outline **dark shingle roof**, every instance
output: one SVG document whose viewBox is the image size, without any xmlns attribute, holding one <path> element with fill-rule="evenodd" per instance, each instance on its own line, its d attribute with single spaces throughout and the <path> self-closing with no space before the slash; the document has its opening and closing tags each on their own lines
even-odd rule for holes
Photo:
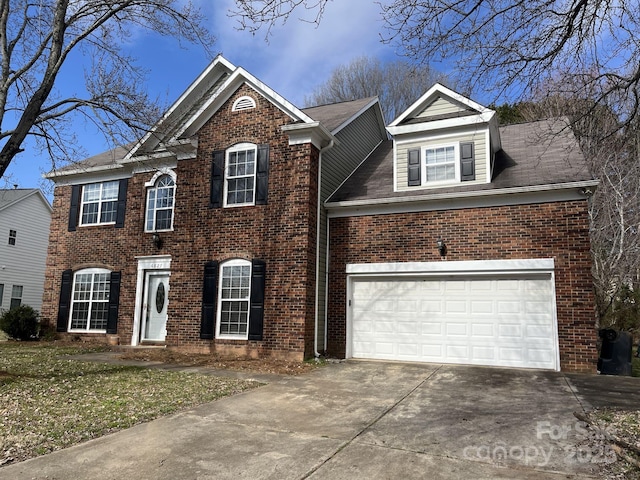
<svg viewBox="0 0 640 480">
<path fill-rule="evenodd" d="M 302 110 L 304 113 L 314 120 L 319 122 L 325 126 L 331 132 L 332 132 L 357 113 L 368 104 L 372 102 L 376 97 L 367 98 L 351 101 L 312 107 L 303 109 Z"/>
<path fill-rule="evenodd" d="M 328 202 L 337 202 L 380 199 L 399 197 L 414 197 L 422 195 L 463 192 L 557 184 L 593 180 L 575 137 L 568 127 L 562 129 L 560 120 L 546 120 L 536 122 L 499 127 L 502 149 L 496 153 L 492 182 L 480 184 L 458 184 L 453 186 L 398 192 L 394 192 L 393 177 L 393 141 L 383 142 L 340 188 L 329 198 Z"/>
<path fill-rule="evenodd" d="M 107 167 L 113 165 L 115 165 L 127 155 L 135 143 L 132 143 L 125 146 L 120 146 L 85 159 L 80 161 L 71 163 L 63 167 L 56 169 L 48 174 L 46 175 L 54 175 L 58 174 L 62 175 L 66 173 L 74 173 L 77 171 L 87 170 L 99 167 Z"/>
<path fill-rule="evenodd" d="M 4 208 L 4 207 L 32 194 L 38 190 L 36 189 L 0 189 L 0 209 Z"/>
</svg>

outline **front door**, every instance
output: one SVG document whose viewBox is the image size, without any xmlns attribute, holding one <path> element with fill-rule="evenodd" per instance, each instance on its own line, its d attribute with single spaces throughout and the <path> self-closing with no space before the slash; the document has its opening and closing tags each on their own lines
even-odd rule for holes
<svg viewBox="0 0 640 480">
<path fill-rule="evenodd" d="M 165 341 L 166 333 L 167 314 L 169 283 L 169 273 L 152 271 L 145 274 L 145 289 L 140 340 L 143 341 Z"/>
</svg>

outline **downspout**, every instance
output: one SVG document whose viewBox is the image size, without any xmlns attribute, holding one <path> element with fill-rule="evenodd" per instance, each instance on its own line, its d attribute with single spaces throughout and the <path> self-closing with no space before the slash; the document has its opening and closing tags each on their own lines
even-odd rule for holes
<svg viewBox="0 0 640 480">
<path fill-rule="evenodd" d="M 328 144 L 319 150 L 318 169 L 318 182 L 317 205 L 316 258 L 316 270 L 315 313 L 314 338 L 314 354 L 315 358 L 319 358 L 320 354 L 318 351 L 318 334 L 319 312 L 319 292 L 320 286 L 319 282 L 320 278 L 320 255 L 321 225 L 322 191 L 322 156 L 324 152 L 334 146 L 334 139 L 332 138 Z M 326 328 L 326 320 L 325 322 L 325 330 Z"/>
</svg>

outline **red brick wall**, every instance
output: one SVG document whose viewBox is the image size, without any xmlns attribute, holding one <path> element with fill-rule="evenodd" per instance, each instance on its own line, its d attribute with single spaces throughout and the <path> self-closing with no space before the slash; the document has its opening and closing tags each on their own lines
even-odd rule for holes
<svg viewBox="0 0 640 480">
<path fill-rule="evenodd" d="M 119 230 L 112 226 L 78 227 L 77 232 L 67 232 L 71 187 L 56 187 L 46 278 L 46 290 L 43 307 L 43 317 L 55 325 L 62 271 L 68 268 L 76 270 L 85 266 L 101 266 L 122 271 L 118 333 L 123 343 L 130 343 L 133 324 L 137 265 L 136 256 L 170 254 L 172 258 L 166 343 L 172 347 L 203 351 L 222 351 L 253 355 L 270 354 L 299 359 L 313 355 L 313 337 L 315 290 L 315 253 L 318 151 L 309 144 L 290 146 L 281 126 L 291 122 L 290 118 L 250 88 L 243 85 L 199 132 L 197 159 L 179 161 L 176 170 L 176 202 L 173 232 L 161 233 L 164 245 L 158 250 L 152 244 L 151 235 L 144 233 L 145 182 L 150 180 L 154 172 L 137 174 L 129 181 L 125 227 Z M 223 261 L 233 258 L 266 260 L 266 283 L 263 341 L 199 340 L 201 312 L 203 267 L 207 260 Z M 241 142 L 270 145 L 268 205 L 210 209 L 209 203 L 212 151 L 226 149 Z M 256 101 L 257 108 L 240 112 L 231 112 L 231 105 L 240 95 L 251 95 Z"/>
<path fill-rule="evenodd" d="M 589 235 L 589 224 L 586 201 L 568 201 L 554 203 L 444 211 L 338 218 L 330 219 L 330 248 L 329 307 L 328 318 L 329 354 L 341 357 L 345 356 L 346 338 L 346 265 L 350 263 L 428 261 L 441 261 L 435 242 L 440 235 L 445 240 L 447 247 L 447 261 L 505 259 L 555 258 L 556 297 L 561 370 L 594 372 L 597 359 L 595 321 L 595 308 L 591 270 Z"/>
</svg>

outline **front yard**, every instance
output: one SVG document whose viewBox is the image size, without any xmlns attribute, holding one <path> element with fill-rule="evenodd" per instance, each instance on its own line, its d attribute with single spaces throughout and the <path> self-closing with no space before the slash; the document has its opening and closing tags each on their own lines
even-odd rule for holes
<svg viewBox="0 0 640 480">
<path fill-rule="evenodd" d="M 20 461 L 66 447 L 200 404 L 256 387 L 259 383 L 204 375 L 98 363 L 88 363 L 67 359 L 68 355 L 86 352 L 87 348 L 71 347 L 56 347 L 33 343 L 1 342 L 0 347 L 0 465 Z"/>
</svg>

